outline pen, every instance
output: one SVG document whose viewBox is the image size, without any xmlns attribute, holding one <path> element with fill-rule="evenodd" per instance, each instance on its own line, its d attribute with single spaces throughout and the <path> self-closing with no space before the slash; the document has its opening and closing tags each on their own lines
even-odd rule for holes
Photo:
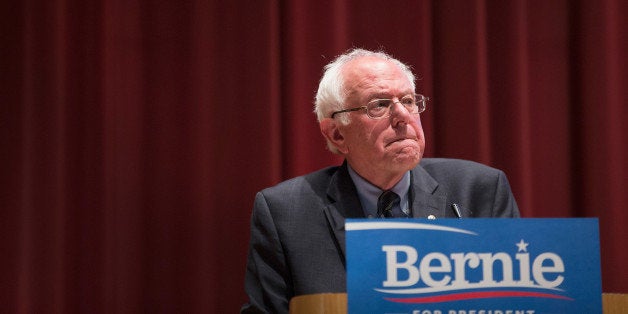
<svg viewBox="0 0 628 314">
<path fill-rule="evenodd" d="M 452 205 L 451 205 L 455 213 L 458 218 L 462 218 L 462 217 L 459 207 L 456 203 L 452 203 Z"/>
</svg>

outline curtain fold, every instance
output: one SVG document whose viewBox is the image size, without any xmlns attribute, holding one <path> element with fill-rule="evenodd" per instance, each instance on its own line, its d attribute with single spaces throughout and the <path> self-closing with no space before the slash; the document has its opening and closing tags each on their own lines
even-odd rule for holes
<svg viewBox="0 0 628 314">
<path fill-rule="evenodd" d="M 422 119 L 427 139 L 427 156 L 471 159 L 505 170 L 524 217 L 600 217 L 604 292 L 628 292 L 625 245 L 627 217 L 623 212 L 627 186 L 626 159 L 627 39 L 626 2 L 618 0 L 588 1 L 337 1 L 331 4 L 303 0 L 236 2 L 194 0 L 187 2 L 32 0 L 2 5 L 0 67 L 0 130 L 2 187 L 1 200 L 3 309 L 12 313 L 49 312 L 234 312 L 245 300 L 243 285 L 250 213 L 255 192 L 285 179 L 342 162 L 327 151 L 312 111 L 314 94 L 324 65 L 349 48 L 383 49 L 411 65 L 418 75 L 417 90 L 432 99 Z"/>
</svg>

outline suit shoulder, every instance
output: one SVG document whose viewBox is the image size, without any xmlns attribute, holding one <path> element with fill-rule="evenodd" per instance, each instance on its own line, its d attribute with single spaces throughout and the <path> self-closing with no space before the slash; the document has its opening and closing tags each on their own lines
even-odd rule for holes
<svg viewBox="0 0 628 314">
<path fill-rule="evenodd" d="M 444 158 L 423 158 L 420 164 L 420 166 L 432 175 L 436 177 L 449 176 L 474 176 L 478 175 L 485 176 L 496 176 L 503 172 L 498 169 L 476 162 L 467 160 Z"/>
<path fill-rule="evenodd" d="M 284 195 L 287 193 L 292 193 L 305 190 L 318 191 L 327 187 L 332 176 L 335 174 L 339 167 L 335 166 L 325 168 L 300 176 L 288 179 L 270 187 L 263 189 L 260 193 L 267 195 Z"/>
</svg>

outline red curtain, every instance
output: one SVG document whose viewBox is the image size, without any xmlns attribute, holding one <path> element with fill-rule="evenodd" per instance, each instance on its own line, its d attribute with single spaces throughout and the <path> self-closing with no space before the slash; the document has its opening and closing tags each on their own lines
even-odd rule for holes
<svg viewBox="0 0 628 314">
<path fill-rule="evenodd" d="M 341 162 L 326 150 L 312 111 L 312 101 L 323 64 L 350 47 L 382 48 L 413 66 L 419 77 L 418 90 L 433 99 L 422 118 L 427 138 L 427 155 L 470 159 L 504 169 L 508 176 L 524 217 L 599 217 L 604 292 L 628 292 L 627 214 L 626 129 L 628 3 L 622 0 L 454 1 L 253 1 L 30 0 L 2 3 L 0 64 L 1 68 L 0 131 L 1 156 L 2 308 L 8 312 L 110 313 L 169 312 L 234 313 L 245 300 L 243 285 L 249 218 L 255 192 L 281 180 Z"/>
</svg>

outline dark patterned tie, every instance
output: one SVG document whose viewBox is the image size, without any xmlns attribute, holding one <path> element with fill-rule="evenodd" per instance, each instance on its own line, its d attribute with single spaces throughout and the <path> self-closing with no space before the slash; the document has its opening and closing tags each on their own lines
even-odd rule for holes
<svg viewBox="0 0 628 314">
<path fill-rule="evenodd" d="M 400 202 L 400 197 L 395 193 L 389 190 L 390 191 L 385 191 L 380 195 L 378 199 L 377 210 L 378 217 L 393 218 L 394 216 L 393 211 L 393 207 L 396 203 Z"/>
</svg>

